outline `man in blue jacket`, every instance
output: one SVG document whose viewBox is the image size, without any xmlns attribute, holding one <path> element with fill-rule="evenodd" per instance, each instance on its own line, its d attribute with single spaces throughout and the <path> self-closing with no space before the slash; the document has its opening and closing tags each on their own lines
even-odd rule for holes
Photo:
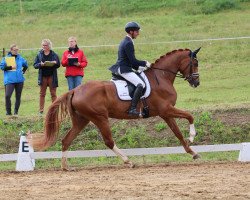
<svg viewBox="0 0 250 200">
<path fill-rule="evenodd" d="M 12 115 L 11 108 L 11 97 L 14 90 L 15 90 L 16 98 L 15 106 L 14 111 L 14 115 L 18 115 L 18 111 L 20 106 L 21 100 L 21 95 L 25 79 L 23 75 L 27 69 L 28 67 L 27 61 L 19 54 L 18 53 L 18 45 L 14 44 L 10 46 L 10 51 L 7 55 L 7 56 L 2 59 L 0 64 L 0 68 L 4 71 L 4 77 L 5 93 L 5 97 L 6 115 Z M 9 63 L 12 61 L 8 61 L 11 56 L 13 59 L 13 63 L 10 65 Z"/>
<path fill-rule="evenodd" d="M 145 83 L 134 73 L 133 69 L 136 70 L 141 69 L 145 70 L 149 68 L 150 68 L 151 64 L 147 61 L 143 61 L 139 60 L 136 59 L 135 54 L 133 39 L 136 39 L 139 34 L 140 28 L 139 24 L 135 22 L 128 22 L 125 26 L 125 30 L 127 33 L 126 37 L 122 40 L 119 46 L 118 53 L 118 58 L 116 64 L 112 66 L 109 68 L 114 74 L 118 74 L 131 83 L 136 86 L 136 89 L 132 98 L 131 105 L 130 110 L 129 108 L 128 114 L 134 116 L 139 116 L 140 113 L 136 110 L 136 107 L 139 101 L 142 94 L 142 92 L 145 87 Z"/>
</svg>

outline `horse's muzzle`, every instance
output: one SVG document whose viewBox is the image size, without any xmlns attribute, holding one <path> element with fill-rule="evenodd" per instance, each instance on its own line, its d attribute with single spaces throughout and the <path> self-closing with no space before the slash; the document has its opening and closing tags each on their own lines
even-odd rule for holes
<svg viewBox="0 0 250 200">
<path fill-rule="evenodd" d="M 200 85 L 199 78 L 199 74 L 198 73 L 194 73 L 187 78 L 187 79 L 190 85 L 190 86 L 195 88 L 199 86 Z"/>
<path fill-rule="evenodd" d="M 196 87 L 195 88 L 199 86 L 200 84 L 199 80 L 193 80 L 192 87 Z"/>
</svg>

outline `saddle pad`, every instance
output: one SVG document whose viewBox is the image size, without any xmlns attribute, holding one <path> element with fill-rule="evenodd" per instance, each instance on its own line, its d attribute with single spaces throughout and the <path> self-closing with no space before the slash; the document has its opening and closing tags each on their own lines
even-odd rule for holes
<svg viewBox="0 0 250 200">
<path fill-rule="evenodd" d="M 115 83 L 116 88 L 118 96 L 121 100 L 132 100 L 132 99 L 129 94 L 127 83 L 126 81 L 122 80 L 110 80 Z M 144 94 L 141 98 L 146 98 L 150 95 L 151 89 L 148 79 L 143 71 L 140 75 L 141 75 L 144 80 L 146 84 L 146 90 Z"/>
</svg>

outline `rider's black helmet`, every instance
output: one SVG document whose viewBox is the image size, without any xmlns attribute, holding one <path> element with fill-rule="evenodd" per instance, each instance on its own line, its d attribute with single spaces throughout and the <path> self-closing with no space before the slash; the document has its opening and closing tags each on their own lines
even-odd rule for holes
<svg viewBox="0 0 250 200">
<path fill-rule="evenodd" d="M 125 30 L 128 34 L 130 31 L 136 31 L 140 30 L 140 27 L 138 23 L 136 22 L 128 22 L 125 26 Z"/>
</svg>

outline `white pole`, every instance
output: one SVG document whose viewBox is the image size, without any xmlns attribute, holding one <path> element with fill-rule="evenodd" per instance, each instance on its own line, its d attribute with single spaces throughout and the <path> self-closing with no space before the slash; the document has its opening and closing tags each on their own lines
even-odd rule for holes
<svg viewBox="0 0 250 200">
<path fill-rule="evenodd" d="M 18 1 L 20 2 L 20 15 L 24 14 L 23 13 L 22 0 Z"/>
</svg>

